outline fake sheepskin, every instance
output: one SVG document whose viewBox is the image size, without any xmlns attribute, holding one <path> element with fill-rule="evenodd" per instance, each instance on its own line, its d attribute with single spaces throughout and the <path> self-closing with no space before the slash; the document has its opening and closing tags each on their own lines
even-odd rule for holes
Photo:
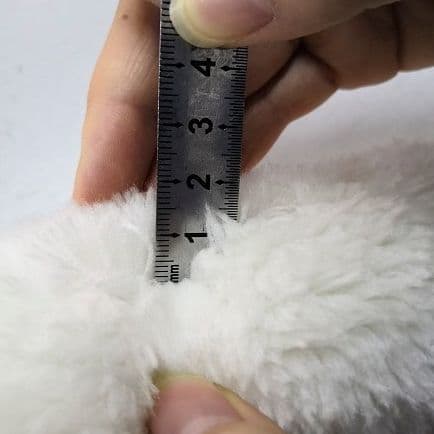
<svg viewBox="0 0 434 434">
<path fill-rule="evenodd" d="M 211 248 L 201 252 L 194 262 L 191 279 L 177 285 L 160 286 L 152 282 L 155 197 L 132 193 L 116 201 L 83 210 L 73 206 L 52 219 L 0 240 L 0 434 L 141 434 L 153 401 L 152 374 L 158 370 L 195 373 L 233 389 L 292 433 L 387 433 L 426 434 L 434 431 L 434 146 L 416 146 L 379 150 L 309 166 L 264 166 L 243 180 L 240 224 L 210 215 Z"/>
</svg>

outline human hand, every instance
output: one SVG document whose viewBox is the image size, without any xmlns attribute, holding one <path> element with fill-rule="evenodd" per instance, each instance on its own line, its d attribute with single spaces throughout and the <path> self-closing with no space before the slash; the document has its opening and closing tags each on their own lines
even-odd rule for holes
<svg viewBox="0 0 434 434">
<path fill-rule="evenodd" d="M 179 32 L 188 40 L 202 46 L 228 46 L 251 45 L 250 53 L 244 150 L 244 169 L 249 169 L 264 157 L 285 127 L 293 120 L 313 110 L 340 88 L 349 88 L 378 83 L 393 77 L 398 71 L 416 69 L 434 64 L 434 3 L 430 0 L 412 0 L 393 2 L 389 0 L 314 0 L 310 2 L 295 0 L 173 0 L 172 17 Z M 82 152 L 73 197 L 81 203 L 106 199 L 133 186 L 143 187 L 152 170 L 155 154 L 156 128 L 159 9 L 148 0 L 121 0 L 108 40 L 97 65 L 90 89 L 87 114 L 83 132 Z M 272 4 L 271 13 L 266 7 Z"/>
<path fill-rule="evenodd" d="M 269 419 L 231 392 L 220 390 L 203 380 L 192 377 L 168 377 L 159 385 L 160 393 L 156 408 L 149 425 L 151 434 L 284 434 L 282 430 Z"/>
<path fill-rule="evenodd" d="M 288 123 L 314 109 L 327 99 L 338 89 L 347 89 L 380 83 L 393 77 L 397 72 L 413 70 L 434 65 L 434 1 L 427 0 L 261 0 L 172 0 L 171 16 L 176 28 L 183 37 L 193 44 L 206 47 L 225 46 L 254 46 L 268 44 L 268 49 L 258 53 L 254 47 L 251 51 L 252 59 L 249 70 L 250 86 L 246 124 L 245 156 L 247 168 L 252 167 L 265 155 Z M 262 70 L 269 64 L 267 81 L 263 81 Z"/>
<path fill-rule="evenodd" d="M 122 192 L 133 186 L 144 188 L 145 183 L 149 182 L 154 164 L 156 140 L 158 51 L 159 29 L 159 0 L 120 0 L 108 39 L 97 63 L 89 91 L 87 112 L 83 130 L 81 157 L 77 171 L 74 189 L 74 199 L 80 203 L 91 203 L 112 198 L 114 194 Z M 250 68 L 253 72 L 248 81 L 247 92 L 251 103 L 286 61 L 289 49 L 287 43 L 270 45 L 265 44 L 252 48 L 250 58 Z M 251 127 L 248 123 L 246 143 L 254 139 L 250 133 Z M 253 156 L 246 152 L 245 163 L 251 162 Z M 262 138 L 269 133 L 264 127 Z M 267 56 L 267 62 L 263 64 L 261 59 Z M 257 105 L 252 103 L 253 109 Z"/>
</svg>

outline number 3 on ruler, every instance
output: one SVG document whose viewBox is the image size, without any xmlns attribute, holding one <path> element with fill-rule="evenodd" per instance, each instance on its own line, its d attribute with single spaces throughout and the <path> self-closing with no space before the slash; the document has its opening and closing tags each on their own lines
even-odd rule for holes
<svg viewBox="0 0 434 434">
<path fill-rule="evenodd" d="M 196 134 L 198 130 L 203 130 L 206 135 L 212 132 L 213 130 L 213 122 L 208 118 L 203 118 L 200 120 L 196 118 L 190 121 L 188 127 L 191 133 Z"/>
</svg>

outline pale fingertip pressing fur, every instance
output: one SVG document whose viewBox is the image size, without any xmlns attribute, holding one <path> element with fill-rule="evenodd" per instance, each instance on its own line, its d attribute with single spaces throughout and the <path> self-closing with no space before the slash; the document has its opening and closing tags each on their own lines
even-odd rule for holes
<svg viewBox="0 0 434 434">
<path fill-rule="evenodd" d="M 155 196 L 131 193 L 115 201 L 85 209 L 73 206 L 48 221 L 1 239 L 0 245 L 0 433 L 4 434 L 141 434 L 154 400 L 153 374 L 158 370 L 192 372 L 231 388 L 269 415 L 290 433 L 431 434 L 434 408 L 434 146 L 413 146 L 389 148 L 308 165 L 263 166 L 243 180 L 241 216 L 239 224 L 210 213 L 209 230 L 213 243 L 194 260 L 191 278 L 178 285 L 160 286 L 152 282 Z"/>
</svg>

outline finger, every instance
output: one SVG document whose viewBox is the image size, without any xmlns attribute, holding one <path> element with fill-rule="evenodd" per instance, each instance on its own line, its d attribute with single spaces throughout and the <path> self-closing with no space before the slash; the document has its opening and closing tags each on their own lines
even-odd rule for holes
<svg viewBox="0 0 434 434">
<path fill-rule="evenodd" d="M 244 428 L 249 428 L 250 430 L 246 429 L 246 433 L 254 433 L 283 434 L 282 430 L 270 419 L 263 414 L 258 410 L 231 391 L 216 385 L 216 387 L 229 402 L 241 417 L 248 423 L 244 425 Z M 233 433 L 230 429 L 218 431 L 219 434 L 228 433 Z M 241 434 L 241 431 L 237 432 L 237 434 Z M 254 426 L 255 430 L 251 431 Z"/>
<path fill-rule="evenodd" d="M 180 34 L 191 43 L 204 47 L 250 45 L 261 42 L 293 39 L 320 31 L 330 26 L 344 21 L 367 9 L 394 2 L 395 0 L 315 0 L 307 1 L 289 0 L 172 0 L 171 15 L 175 26 Z"/>
<path fill-rule="evenodd" d="M 87 112 L 83 132 L 81 156 L 77 172 L 74 193 L 74 199 L 81 203 L 104 200 L 133 186 L 141 187 L 144 183 L 154 157 L 155 141 L 158 49 L 159 9 L 154 5 L 144 0 L 121 0 L 107 41 L 96 67 L 89 92 Z"/>
<path fill-rule="evenodd" d="M 185 433 L 194 434 L 284 434 L 281 430 L 269 419 L 245 403 L 238 397 L 230 392 L 222 391 L 213 385 L 201 379 L 190 377 L 170 377 L 165 379 L 164 383 L 158 385 L 160 390 L 157 404 L 150 422 L 150 426 L 152 434 L 181 434 Z"/>
<path fill-rule="evenodd" d="M 374 10 L 367 11 L 345 22 L 305 38 L 303 42 L 305 48 L 316 57 L 329 66 L 334 72 L 340 88 L 352 88 L 372 84 L 377 84 L 393 77 L 400 70 L 399 49 L 399 37 L 393 10 L 389 7 L 382 7 Z"/>
<path fill-rule="evenodd" d="M 408 0 L 397 3 L 395 7 L 397 26 L 399 29 L 401 44 L 399 55 L 402 69 L 408 71 L 434 65 L 434 2 L 431 0 Z"/>
<path fill-rule="evenodd" d="M 266 84 L 270 80 L 278 74 L 287 63 L 292 56 L 296 48 L 296 44 L 289 41 L 282 41 L 278 42 L 260 44 L 256 45 L 249 50 L 249 60 L 247 82 L 247 89 L 246 93 L 248 97 L 253 94 Z"/>
<path fill-rule="evenodd" d="M 290 122 L 313 110 L 329 98 L 337 89 L 332 71 L 325 65 L 307 53 L 301 52 L 295 56 L 286 69 L 278 78 L 266 88 L 260 91 L 248 100 L 248 108 L 246 116 L 244 147 L 244 153 L 243 170 L 250 170 L 265 156 L 282 132 Z"/>
</svg>

